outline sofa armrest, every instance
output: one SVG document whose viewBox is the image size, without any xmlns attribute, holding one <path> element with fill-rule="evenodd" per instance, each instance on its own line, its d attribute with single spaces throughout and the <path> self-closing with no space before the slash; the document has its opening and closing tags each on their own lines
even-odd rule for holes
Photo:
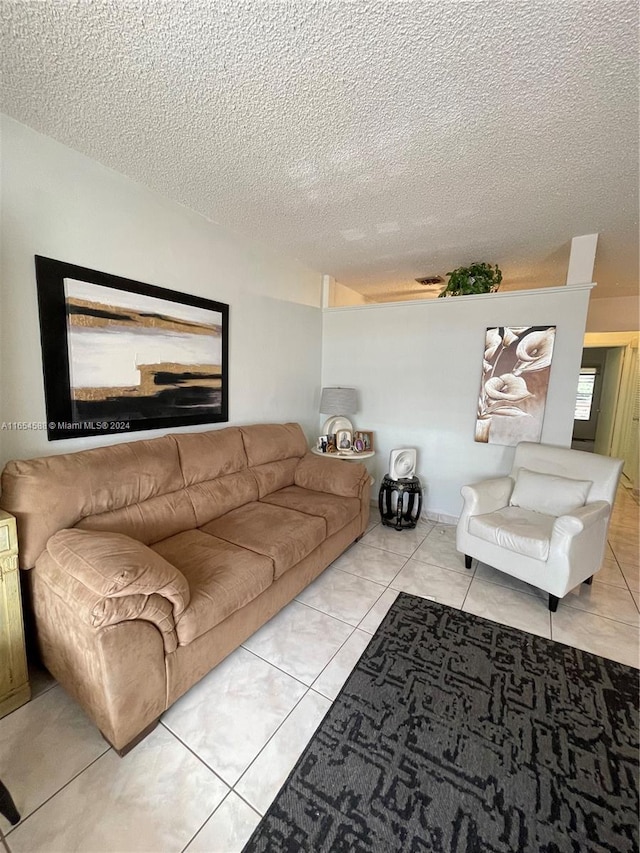
<svg viewBox="0 0 640 853">
<path fill-rule="evenodd" d="M 91 591 L 58 565 L 45 550 L 29 575 L 35 621 L 34 626 L 39 652 L 46 667 L 83 708 L 113 746 L 119 750 L 126 749 L 144 730 L 153 725 L 167 707 L 167 655 L 178 647 L 173 622 L 172 604 L 160 596 L 125 596 L 109 600 Z M 119 606 L 118 613 L 109 608 Z"/>
<path fill-rule="evenodd" d="M 490 513 L 507 506 L 514 486 L 514 480 L 509 476 L 498 478 L 489 479 L 476 483 L 463 486 L 461 492 L 464 502 L 463 514 L 467 516 L 474 516 Z"/>
<path fill-rule="evenodd" d="M 361 499 L 365 496 L 368 503 L 368 493 L 370 489 L 370 477 L 364 464 L 345 460 L 320 457 L 308 452 L 299 462 L 294 473 L 294 481 L 295 485 L 314 491 L 327 493 L 345 497 L 355 497 Z"/>
<path fill-rule="evenodd" d="M 144 595 L 158 594 L 170 601 L 176 618 L 180 616 L 190 602 L 190 590 L 185 577 L 177 568 L 144 544 L 123 534 L 76 529 L 65 529 L 54 534 L 47 543 L 47 553 L 63 569 L 91 591 L 101 596 L 114 598 L 139 594 Z"/>
<path fill-rule="evenodd" d="M 101 594 L 89 588 L 56 562 L 46 550 L 36 561 L 35 571 L 39 584 L 43 584 L 67 606 L 82 623 L 96 629 L 116 625 L 121 622 L 139 620 L 150 622 L 157 628 L 162 637 L 165 654 L 175 651 L 178 644 L 172 603 L 161 595 L 156 593 L 145 595 L 138 593 L 110 597 Z"/>
<path fill-rule="evenodd" d="M 189 603 L 190 593 L 188 584 L 181 572 L 162 557 L 143 544 L 122 534 L 70 529 L 60 531 L 49 539 L 46 550 L 37 560 L 36 569 L 46 584 L 69 604 L 82 622 L 96 628 L 137 619 L 152 622 L 162 634 L 165 652 L 174 651 L 177 645 L 175 622 Z"/>
</svg>

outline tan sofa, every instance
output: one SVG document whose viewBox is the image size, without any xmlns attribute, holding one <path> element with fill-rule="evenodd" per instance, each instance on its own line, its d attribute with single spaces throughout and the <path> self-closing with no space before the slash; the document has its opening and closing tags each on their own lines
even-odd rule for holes
<svg viewBox="0 0 640 853">
<path fill-rule="evenodd" d="M 369 512 L 369 478 L 364 466 L 309 454 L 304 434 L 297 424 L 247 426 L 168 436 L 44 458 L 10 462 L 3 471 L 0 506 L 17 517 L 21 567 L 28 569 L 28 584 L 39 650 L 45 665 L 82 706 L 114 748 L 123 755 L 155 726 L 163 711 L 301 591 L 366 530 Z"/>
</svg>

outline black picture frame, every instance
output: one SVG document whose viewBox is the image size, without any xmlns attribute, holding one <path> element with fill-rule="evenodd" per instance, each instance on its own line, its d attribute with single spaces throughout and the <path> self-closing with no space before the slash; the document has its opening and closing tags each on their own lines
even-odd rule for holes
<svg viewBox="0 0 640 853">
<path fill-rule="evenodd" d="M 55 440 L 228 421 L 228 342 L 229 308 L 227 304 L 37 255 L 35 259 L 48 440 Z M 166 359 L 132 366 L 128 344 L 133 348 L 135 339 L 146 354 L 166 353 Z M 119 372 L 138 376 L 138 383 L 104 385 L 105 374 L 112 370 L 116 380 Z M 93 384 L 83 384 L 83 380 L 95 370 Z M 99 356 L 103 349 L 108 357 Z"/>
</svg>

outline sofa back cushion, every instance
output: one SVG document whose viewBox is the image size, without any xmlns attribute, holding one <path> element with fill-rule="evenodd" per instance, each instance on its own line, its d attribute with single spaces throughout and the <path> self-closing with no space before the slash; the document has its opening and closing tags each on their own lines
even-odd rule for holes
<svg viewBox="0 0 640 853">
<path fill-rule="evenodd" d="M 258 490 L 255 477 L 249 468 L 245 470 L 189 486 L 186 490 L 194 510 L 196 522 L 193 526 L 199 527 L 247 503 L 258 499 Z"/>
<path fill-rule="evenodd" d="M 205 481 L 212 480 L 246 469 L 248 464 L 241 431 L 238 427 L 231 427 L 212 431 L 180 434 L 172 436 L 177 446 L 185 484 L 187 486 Z"/>
<path fill-rule="evenodd" d="M 320 461 L 318 457 L 309 453 L 300 462 L 295 471 L 295 485 L 305 489 L 317 492 L 325 492 L 345 497 L 358 497 L 361 492 L 363 481 L 370 479 L 366 467 L 361 463 L 329 458 L 324 458 Z"/>
<path fill-rule="evenodd" d="M 207 432 L 182 434 L 173 436 L 178 448 L 187 494 L 194 511 L 195 523 L 192 527 L 200 526 L 246 503 L 257 500 L 258 492 L 255 478 L 249 470 L 241 429 L 236 426 Z M 167 531 L 167 537 L 178 531 Z"/>
<path fill-rule="evenodd" d="M 162 495 L 158 495 L 145 501 L 83 518 L 75 525 L 78 529 L 124 534 L 145 544 L 150 545 L 177 533 L 197 526 L 196 515 L 193 502 L 185 489 Z"/>
<path fill-rule="evenodd" d="M 177 446 L 172 437 L 165 437 L 131 442 L 61 455 L 8 462 L 2 475 L 1 506 L 17 518 L 20 549 L 20 565 L 24 568 L 31 568 L 53 534 L 62 529 L 75 526 L 81 519 L 110 512 L 179 490 L 183 484 Z"/>
<path fill-rule="evenodd" d="M 293 484 L 295 471 L 299 461 L 306 453 L 308 449 L 306 439 L 300 425 L 293 423 L 285 424 L 259 424 L 241 428 L 248 463 L 256 480 L 259 498 L 260 498 Z"/>
<path fill-rule="evenodd" d="M 249 466 L 254 467 L 295 457 L 299 458 L 305 455 L 308 449 L 304 434 L 300 426 L 294 422 L 285 424 L 259 424 L 241 427 L 242 436 Z"/>
<path fill-rule="evenodd" d="M 289 486 L 293 484 L 295 471 L 299 463 L 299 457 L 291 457 L 293 458 L 263 464 L 250 469 L 257 485 L 258 495 L 260 499 Z"/>
</svg>

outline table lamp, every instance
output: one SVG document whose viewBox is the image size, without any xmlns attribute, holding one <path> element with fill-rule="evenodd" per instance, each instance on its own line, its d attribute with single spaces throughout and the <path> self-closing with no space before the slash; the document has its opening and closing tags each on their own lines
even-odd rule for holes
<svg viewBox="0 0 640 853">
<path fill-rule="evenodd" d="M 345 416 L 357 413 L 357 396 L 356 389 L 344 387 L 327 387 L 322 389 L 319 412 L 330 416 L 324 424 L 322 432 L 325 436 L 335 434 L 338 429 L 346 429 L 353 431 L 352 422 Z"/>
</svg>

